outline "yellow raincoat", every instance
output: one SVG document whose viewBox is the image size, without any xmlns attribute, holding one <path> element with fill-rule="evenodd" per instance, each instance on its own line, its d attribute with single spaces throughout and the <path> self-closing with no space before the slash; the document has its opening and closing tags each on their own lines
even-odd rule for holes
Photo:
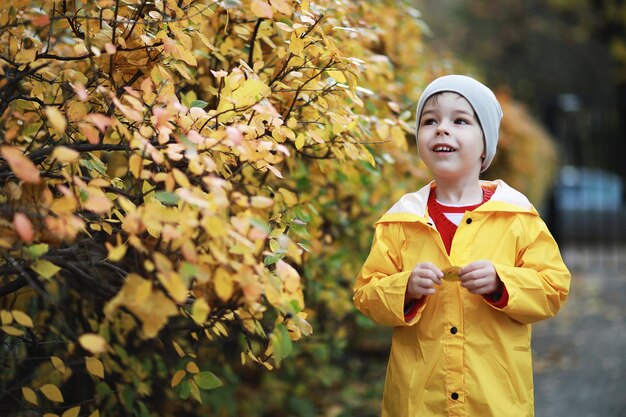
<svg viewBox="0 0 626 417">
<path fill-rule="evenodd" d="M 481 184 L 496 190 L 490 200 L 471 212 L 466 212 L 453 240 L 449 257 L 437 231 L 427 214 L 427 202 L 432 183 L 417 192 L 404 195 L 377 223 L 371 251 L 356 281 L 354 303 L 359 310 L 380 325 L 395 326 L 384 391 L 382 417 L 468 416 L 473 417 L 527 417 L 534 415 L 532 368 L 530 344 L 532 323 L 555 315 L 563 304 L 569 291 L 570 275 L 563 262 L 556 243 L 536 211 L 526 198 L 500 180 Z M 405 291 L 411 270 L 416 264 L 429 261 L 441 269 L 451 266 L 464 266 L 476 260 L 492 260 L 509 296 L 507 305 L 501 309 L 494 306 L 482 296 L 471 294 L 457 282 L 443 281 L 434 294 L 428 296 L 410 322 L 405 322 L 404 307 Z"/>
</svg>

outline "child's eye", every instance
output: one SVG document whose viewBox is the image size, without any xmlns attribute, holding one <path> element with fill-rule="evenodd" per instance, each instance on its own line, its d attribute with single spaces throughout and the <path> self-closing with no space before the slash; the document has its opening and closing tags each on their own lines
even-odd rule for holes
<svg viewBox="0 0 626 417">
<path fill-rule="evenodd" d="M 467 120 L 462 118 L 458 118 L 460 119 L 456 119 L 455 122 L 457 124 L 463 125 L 467 125 L 471 123 Z"/>
<path fill-rule="evenodd" d="M 422 119 L 422 125 L 433 125 L 437 123 L 435 119 L 432 118 Z"/>
</svg>

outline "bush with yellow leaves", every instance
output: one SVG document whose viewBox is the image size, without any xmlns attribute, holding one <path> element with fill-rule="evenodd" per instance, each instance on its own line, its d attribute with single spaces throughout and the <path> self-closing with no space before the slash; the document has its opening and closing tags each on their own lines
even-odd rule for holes
<svg viewBox="0 0 626 417">
<path fill-rule="evenodd" d="M 312 415 L 343 412 L 354 415 L 360 404 L 330 395 L 348 379 L 346 344 L 356 321 L 350 298 L 353 279 L 370 245 L 372 222 L 395 198 L 421 185 L 428 177 L 412 148 L 413 105 L 431 72 L 421 40 L 423 26 L 418 11 L 396 1 L 264 0 L 228 1 L 190 0 L 105 0 L 91 1 L 15 0 L 0 5 L 0 200 L 0 333 L 3 371 L 0 377 L 0 413 L 6 415 L 44 414 L 69 416 L 86 415 Z"/>
</svg>

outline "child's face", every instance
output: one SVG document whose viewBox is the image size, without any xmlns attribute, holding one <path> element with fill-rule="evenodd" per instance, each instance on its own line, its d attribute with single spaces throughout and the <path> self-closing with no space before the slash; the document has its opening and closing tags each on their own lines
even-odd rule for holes
<svg viewBox="0 0 626 417">
<path fill-rule="evenodd" d="M 465 179 L 474 177 L 478 180 L 485 151 L 482 130 L 473 109 L 467 100 L 459 94 L 450 92 L 444 92 L 429 98 L 424 107 L 420 120 L 418 135 L 418 145 L 421 158 L 433 173 L 437 177 L 453 180 Z"/>
</svg>

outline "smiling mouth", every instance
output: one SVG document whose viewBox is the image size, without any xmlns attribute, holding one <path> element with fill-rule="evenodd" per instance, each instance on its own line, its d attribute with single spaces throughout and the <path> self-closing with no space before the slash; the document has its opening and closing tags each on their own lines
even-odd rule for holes
<svg viewBox="0 0 626 417">
<path fill-rule="evenodd" d="M 451 147 L 442 145 L 438 145 L 433 148 L 433 151 L 439 153 L 445 153 L 456 152 L 454 151 L 456 150 Z"/>
</svg>

